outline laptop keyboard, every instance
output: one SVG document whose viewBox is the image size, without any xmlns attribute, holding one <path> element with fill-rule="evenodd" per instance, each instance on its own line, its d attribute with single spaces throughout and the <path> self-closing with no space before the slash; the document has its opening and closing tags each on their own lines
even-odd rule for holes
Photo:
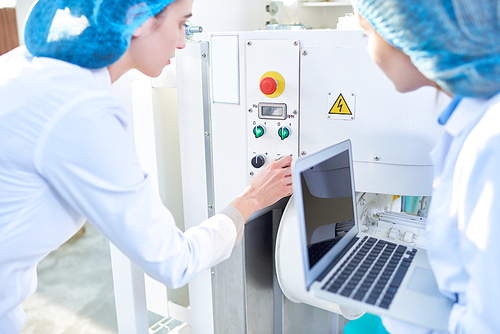
<svg viewBox="0 0 500 334">
<path fill-rule="evenodd" d="M 312 245 L 308 246 L 308 251 L 309 263 L 311 267 L 315 265 L 337 242 L 341 239 L 339 238 L 335 238 L 337 239 L 332 239 L 322 242 L 316 243 Z"/>
<path fill-rule="evenodd" d="M 322 288 L 331 292 L 386 309 L 388 309 L 418 249 L 409 250 L 406 246 L 399 245 L 387 241 L 365 236 L 362 240 L 351 253 Z M 404 258 L 405 253 L 410 256 Z"/>
<path fill-rule="evenodd" d="M 344 222 L 335 224 L 335 237 L 332 239 L 310 245 L 308 247 L 309 264 L 311 268 L 337 243 L 341 240 L 344 235 L 355 225 L 353 220 L 349 220 Z"/>
</svg>

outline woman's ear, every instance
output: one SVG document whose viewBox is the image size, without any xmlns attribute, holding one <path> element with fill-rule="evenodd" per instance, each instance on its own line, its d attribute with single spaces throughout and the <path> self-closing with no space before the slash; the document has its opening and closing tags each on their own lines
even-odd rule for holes
<svg viewBox="0 0 500 334">
<path fill-rule="evenodd" d="M 143 30 L 143 28 L 144 24 L 142 25 L 135 30 L 132 36 L 134 37 L 138 37 L 142 34 Z"/>
<path fill-rule="evenodd" d="M 150 17 L 140 26 L 135 30 L 132 36 L 134 37 L 138 37 L 152 30 L 152 28 L 153 20 L 155 19 L 154 17 Z"/>
</svg>

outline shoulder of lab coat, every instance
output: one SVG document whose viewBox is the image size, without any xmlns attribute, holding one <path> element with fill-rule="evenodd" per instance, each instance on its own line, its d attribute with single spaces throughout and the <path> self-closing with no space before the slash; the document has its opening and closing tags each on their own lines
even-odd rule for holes
<svg viewBox="0 0 500 334">
<path fill-rule="evenodd" d="M 200 272 L 229 257 L 237 236 L 235 224 L 227 214 L 218 214 L 183 233 L 176 226 L 173 216 L 164 206 L 149 177 L 141 168 L 128 127 L 130 123 L 126 111 L 108 89 L 90 89 L 70 98 L 55 111 L 36 148 L 35 165 L 37 170 L 60 195 L 67 202 L 79 213 L 90 221 L 126 255 L 152 277 L 174 288 L 185 284 Z"/>
</svg>

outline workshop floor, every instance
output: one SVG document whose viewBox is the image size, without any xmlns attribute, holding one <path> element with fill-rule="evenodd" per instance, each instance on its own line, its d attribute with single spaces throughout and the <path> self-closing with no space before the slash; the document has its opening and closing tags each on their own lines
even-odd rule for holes
<svg viewBox="0 0 500 334">
<path fill-rule="evenodd" d="M 22 304 L 28 319 L 20 334 L 118 334 L 109 248 L 109 242 L 100 232 L 91 225 L 87 223 L 84 230 L 80 232 L 68 242 L 52 253 L 38 265 L 38 290 Z M 151 326 L 162 318 L 150 312 L 149 319 Z M 154 332 L 160 334 L 168 332 L 167 328 Z"/>
</svg>

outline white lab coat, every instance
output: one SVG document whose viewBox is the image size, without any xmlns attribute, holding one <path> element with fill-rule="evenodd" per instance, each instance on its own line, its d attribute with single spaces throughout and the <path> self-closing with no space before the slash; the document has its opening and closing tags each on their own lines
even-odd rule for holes
<svg viewBox="0 0 500 334">
<path fill-rule="evenodd" d="M 500 234 L 500 93 L 487 100 L 467 98 L 462 99 L 444 126 L 445 132 L 431 154 L 435 169 L 434 188 L 427 227 L 428 256 L 441 292 L 456 302 L 451 313 L 449 324 L 449 333 L 476 333 L 487 334 L 500 333 L 500 242 L 497 238 Z M 391 333 L 427 333 L 425 330 L 384 318 L 384 324 Z"/>
<path fill-rule="evenodd" d="M 121 103 L 112 93 L 108 69 L 94 70 L 84 69 L 66 62 L 47 58 L 33 58 L 23 46 L 0 58 L 0 334 L 18 333 L 25 322 L 25 315 L 19 305 L 36 287 L 36 264 L 50 252 L 57 248 L 79 230 L 86 218 L 126 255 L 152 277 L 172 287 L 182 286 L 199 273 L 228 258 L 239 236 L 236 230 L 243 226 L 243 218 L 237 209 L 231 207 L 184 233 L 177 228 L 170 212 L 164 207 L 147 174 L 141 169 L 129 131 L 131 122 Z"/>
</svg>

